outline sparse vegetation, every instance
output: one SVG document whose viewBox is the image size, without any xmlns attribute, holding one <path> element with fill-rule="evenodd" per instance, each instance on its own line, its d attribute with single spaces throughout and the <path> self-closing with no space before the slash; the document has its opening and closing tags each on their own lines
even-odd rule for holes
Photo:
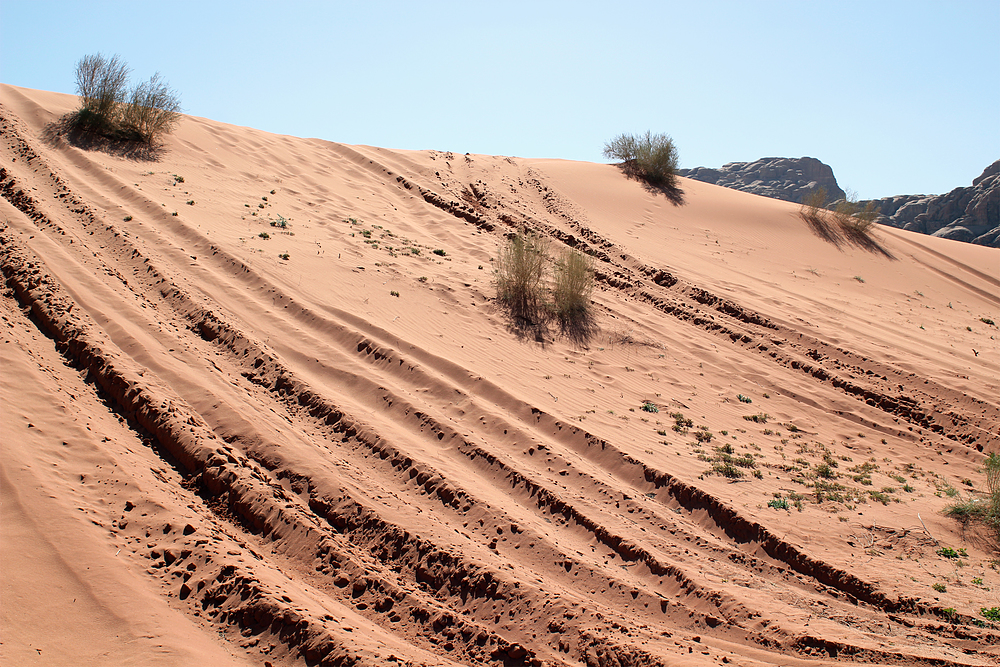
<svg viewBox="0 0 1000 667">
<path fill-rule="evenodd" d="M 787 499 L 783 498 L 773 498 L 768 503 L 768 507 L 771 508 L 789 510 L 790 508 Z"/>
<path fill-rule="evenodd" d="M 86 56 L 76 64 L 76 89 L 81 99 L 81 106 L 71 120 L 76 128 L 117 140 L 140 142 L 151 145 L 159 142 L 163 135 L 169 133 L 179 118 L 180 102 L 176 94 L 156 72 L 148 81 L 138 83 L 129 90 L 128 81 L 131 72 L 126 63 L 117 55 L 106 57 L 99 53 Z"/>
<path fill-rule="evenodd" d="M 847 197 L 832 204 L 832 208 L 827 208 L 827 192 L 822 187 L 809 194 L 803 202 L 799 215 L 818 234 L 825 239 L 839 245 L 845 239 L 857 245 L 870 248 L 873 244 L 872 231 L 879 214 L 875 202 L 870 202 L 863 206 L 857 200 L 856 196 L 848 190 Z"/>
<path fill-rule="evenodd" d="M 966 525 L 975 522 L 985 524 L 993 533 L 996 540 L 1000 545 L 1000 454 L 995 452 L 984 458 L 983 467 L 986 474 L 987 488 L 985 496 L 979 495 L 971 495 L 952 504 L 945 508 L 944 513 Z M 953 487 L 949 485 L 944 488 L 944 493 L 950 497 L 959 497 L 959 492 Z"/>
<path fill-rule="evenodd" d="M 589 312 L 590 296 L 593 290 L 594 280 L 589 257 L 574 249 L 567 248 L 554 268 L 555 279 L 552 296 L 555 313 L 564 327 L 580 323 L 587 319 Z"/>
<path fill-rule="evenodd" d="M 655 404 L 650 401 L 646 401 L 642 404 L 641 408 L 643 411 L 651 413 L 659 413 L 659 408 Z"/>
<path fill-rule="evenodd" d="M 837 202 L 833 209 L 833 218 L 847 236 L 851 238 L 868 238 L 878 214 L 875 203 L 871 202 L 864 206 L 859 203 L 854 193 L 848 192 L 846 198 Z"/>
<path fill-rule="evenodd" d="M 769 417 L 766 413 L 760 413 L 753 415 L 744 415 L 743 417 L 745 420 L 760 424 L 766 424 Z"/>
<path fill-rule="evenodd" d="M 443 257 L 447 254 L 445 250 L 443 249 L 435 249 L 431 252 L 436 255 Z"/>
<path fill-rule="evenodd" d="M 946 585 L 939 582 L 932 585 L 932 588 L 936 591 L 940 593 L 945 593 L 946 591 Z"/>
<path fill-rule="evenodd" d="M 518 320 L 533 322 L 537 319 L 540 306 L 542 302 L 545 261 L 547 249 L 544 241 L 533 233 L 523 231 L 509 237 L 506 244 L 501 247 L 497 261 L 496 278 L 497 299 L 508 309 L 512 317 Z"/>
<path fill-rule="evenodd" d="M 648 131 L 643 135 L 621 134 L 605 144 L 603 153 L 606 158 L 619 161 L 619 166 L 628 177 L 643 181 L 651 187 L 665 194 L 670 201 L 676 205 L 683 204 L 683 192 L 679 187 L 676 173 L 678 166 L 678 155 L 676 147 L 670 137 L 665 134 L 654 134 Z"/>
<path fill-rule="evenodd" d="M 956 559 L 961 556 L 966 556 L 965 549 L 956 550 L 950 547 L 940 547 L 936 553 L 941 556 L 947 558 L 952 559 Z"/>
</svg>

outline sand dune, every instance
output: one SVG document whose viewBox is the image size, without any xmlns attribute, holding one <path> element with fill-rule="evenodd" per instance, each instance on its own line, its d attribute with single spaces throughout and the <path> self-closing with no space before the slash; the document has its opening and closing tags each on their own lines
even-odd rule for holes
<svg viewBox="0 0 1000 667">
<path fill-rule="evenodd" d="M 75 97 L 1 85 L 0 244 L 5 286 L 2 303 L 2 644 L 3 664 L 539 665 L 998 664 L 1000 635 L 978 612 L 998 605 L 1000 555 L 989 533 L 942 516 L 945 505 L 986 488 L 981 459 L 1000 448 L 1000 329 L 981 320 L 1000 321 L 1000 251 L 884 228 L 866 248 L 809 228 L 791 204 L 682 179 L 687 203 L 677 208 L 608 165 L 354 146 L 276 135 L 187 116 L 153 157 L 79 148 L 58 127 Z M 515 329 L 493 301 L 492 264 L 504 235 L 523 226 L 596 257 L 595 327 L 571 336 L 554 325 Z M 958 561 L 937 554 L 941 546 L 965 550 Z"/>
</svg>

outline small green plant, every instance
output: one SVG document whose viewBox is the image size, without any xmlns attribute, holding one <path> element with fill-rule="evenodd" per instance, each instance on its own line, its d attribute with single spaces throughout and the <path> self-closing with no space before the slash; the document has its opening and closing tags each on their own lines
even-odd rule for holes
<svg viewBox="0 0 1000 667">
<path fill-rule="evenodd" d="M 742 394 L 738 394 L 737 397 L 739 401 L 743 403 L 750 404 L 752 403 L 752 399 Z"/>
<path fill-rule="evenodd" d="M 672 427 L 675 432 L 684 433 L 689 428 L 693 427 L 693 421 L 683 415 L 683 413 L 678 412 L 669 414 L 675 421 L 674 427 Z"/>
<path fill-rule="evenodd" d="M 827 479 L 832 479 L 836 477 L 836 474 L 828 463 L 825 462 L 816 466 L 815 471 L 818 476 Z"/>
<path fill-rule="evenodd" d="M 171 213 L 171 216 L 176 217 L 179 215 L 177 211 L 175 211 Z"/>
<path fill-rule="evenodd" d="M 743 472 L 738 468 L 734 466 L 732 461 L 722 461 L 715 461 L 710 471 L 730 479 L 738 479 L 743 477 Z"/>
<path fill-rule="evenodd" d="M 279 254 L 279 258 L 283 260 L 290 260 L 290 256 L 288 252 Z"/>
<path fill-rule="evenodd" d="M 400 296 L 399 292 L 395 290 L 391 290 L 390 293 L 391 296 L 398 297 Z"/>
<path fill-rule="evenodd" d="M 270 237 L 270 235 L 266 232 L 261 232 L 257 235 L 262 239 L 267 241 Z"/>
<path fill-rule="evenodd" d="M 711 442 L 713 435 L 708 429 L 703 427 L 695 431 L 694 436 L 697 442 L 705 444 Z"/>
<path fill-rule="evenodd" d="M 856 275 L 855 274 L 854 279 L 860 283 L 865 283 L 865 279 L 860 276 Z"/>
<path fill-rule="evenodd" d="M 980 614 L 985 618 L 990 621 L 995 622 L 1000 622 L 1000 607 L 986 608 L 984 607 L 980 609 Z"/>
<path fill-rule="evenodd" d="M 428 280 L 427 276 L 420 276 L 418 279 L 418 281 L 422 283 L 426 283 Z"/>
<path fill-rule="evenodd" d="M 956 550 L 950 547 L 941 547 L 936 553 L 941 556 L 951 559 L 956 559 L 962 556 L 966 556 L 965 549 Z"/>
<path fill-rule="evenodd" d="M 132 220 L 134 218 L 130 215 L 128 215 L 123 218 L 123 221 L 128 222 Z"/>
<path fill-rule="evenodd" d="M 410 254 L 416 256 L 420 255 L 420 249 L 416 247 L 410 247 L 409 250 Z"/>
<path fill-rule="evenodd" d="M 760 424 L 766 424 L 769 417 L 766 413 L 760 413 L 753 415 L 744 415 L 743 417 L 745 420 Z"/>
<path fill-rule="evenodd" d="M 992 319 L 988 318 L 982 317 L 981 316 L 980 321 L 990 326 L 996 326 L 995 322 Z"/>
<path fill-rule="evenodd" d="M 194 206 L 195 205 L 195 201 L 193 200 L 189 200 L 185 203 L 190 206 Z"/>
<path fill-rule="evenodd" d="M 949 621 L 954 622 L 958 611 L 954 608 L 950 607 L 942 609 L 942 612 Z"/>
<path fill-rule="evenodd" d="M 270 222 L 270 226 L 284 230 L 288 227 L 289 221 L 281 215 L 278 215 L 276 219 Z"/>
<path fill-rule="evenodd" d="M 442 257 L 446 256 L 446 251 L 443 249 L 436 249 L 432 251 L 433 253 L 434 254 Z"/>
<path fill-rule="evenodd" d="M 650 401 L 646 401 L 641 405 L 641 409 L 645 412 L 652 413 L 659 413 L 659 408 L 655 404 Z"/>
<path fill-rule="evenodd" d="M 778 509 L 790 510 L 790 508 L 787 499 L 783 498 L 776 498 L 768 501 L 768 507 Z"/>
<path fill-rule="evenodd" d="M 936 591 L 940 593 L 945 593 L 946 591 L 946 586 L 939 582 L 932 585 L 932 588 Z"/>
<path fill-rule="evenodd" d="M 177 184 L 184 183 L 185 181 L 184 176 L 174 175 L 173 177 L 176 185 Z"/>
</svg>

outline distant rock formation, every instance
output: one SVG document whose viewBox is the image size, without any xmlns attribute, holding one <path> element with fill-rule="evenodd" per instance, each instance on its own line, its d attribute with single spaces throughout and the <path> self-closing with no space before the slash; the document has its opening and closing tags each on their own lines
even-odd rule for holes
<svg viewBox="0 0 1000 667">
<path fill-rule="evenodd" d="M 793 158 L 768 157 L 751 162 L 730 162 L 717 169 L 702 167 L 678 170 L 678 175 L 746 192 L 797 203 L 802 203 L 808 195 L 820 188 L 825 188 L 828 203 L 845 198 L 845 193 L 837 183 L 832 168 L 819 160 L 811 157 Z"/>
<path fill-rule="evenodd" d="M 883 218 L 878 222 L 899 228 L 956 240 L 994 247 L 1000 247 L 1000 159 L 984 170 L 978 178 L 974 179 L 971 187 L 958 187 L 945 194 L 932 196 L 920 195 L 903 195 L 873 200 Z"/>
<path fill-rule="evenodd" d="M 968 187 L 959 187 L 943 195 L 900 195 L 873 200 L 880 214 L 879 223 L 920 233 L 993 247 L 1000 247 L 1000 159 L 991 165 Z M 733 162 L 716 169 L 701 167 L 678 170 L 678 175 L 755 194 L 801 204 L 808 195 L 821 187 L 827 191 L 827 204 L 846 198 L 846 194 L 838 185 L 831 167 L 814 158 L 763 158 L 753 162 Z"/>
</svg>

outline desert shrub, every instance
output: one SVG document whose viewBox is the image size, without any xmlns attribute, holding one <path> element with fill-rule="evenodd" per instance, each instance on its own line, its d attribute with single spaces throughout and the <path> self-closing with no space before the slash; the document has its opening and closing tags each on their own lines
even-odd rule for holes
<svg viewBox="0 0 1000 667">
<path fill-rule="evenodd" d="M 871 233 L 879 215 L 875 202 L 869 202 L 863 207 L 853 192 L 848 191 L 846 198 L 836 201 L 827 208 L 827 191 L 823 188 L 818 188 L 810 193 L 803 199 L 799 215 L 814 231 L 827 240 L 839 244 L 845 239 L 863 247 L 871 247 L 872 243 Z"/>
<path fill-rule="evenodd" d="M 986 473 L 987 492 L 981 496 L 971 496 L 961 499 L 945 508 L 944 513 L 965 525 L 976 522 L 986 525 L 993 533 L 1000 546 L 1000 454 L 994 452 L 987 456 L 982 465 Z M 947 494 L 953 498 L 959 494 Z"/>
<path fill-rule="evenodd" d="M 122 132 L 130 138 L 152 144 L 159 137 L 169 132 L 179 119 L 180 105 L 178 97 L 156 73 L 147 81 L 136 85 L 132 90 L 126 104 L 122 105 L 120 124 Z"/>
<path fill-rule="evenodd" d="M 781 509 L 790 510 L 789 505 L 787 499 L 783 498 L 775 498 L 768 501 L 768 507 L 777 509 Z"/>
<path fill-rule="evenodd" d="M 107 58 L 99 54 L 86 56 L 77 63 L 76 74 L 77 91 L 81 99 L 81 107 L 78 114 L 79 121 L 91 129 L 101 132 L 111 132 L 116 127 L 122 104 L 126 98 L 128 81 L 130 70 L 125 62 L 117 55 Z"/>
<path fill-rule="evenodd" d="M 560 260 L 556 263 L 554 272 L 553 301 L 555 313 L 564 325 L 583 320 L 588 316 L 590 298 L 594 284 L 593 273 L 589 257 L 574 249 L 567 249 Z"/>
<path fill-rule="evenodd" d="M 619 161 L 619 166 L 628 177 L 643 181 L 652 187 L 663 192 L 675 204 L 683 203 L 683 193 L 679 187 L 676 173 L 678 166 L 678 152 L 672 140 L 667 134 L 654 134 L 648 131 L 643 135 L 621 134 L 605 144 L 603 153 L 606 158 Z"/>
<path fill-rule="evenodd" d="M 106 57 L 99 53 L 83 57 L 76 65 L 76 85 L 82 103 L 72 120 L 78 128 L 113 139 L 155 144 L 163 134 L 168 133 L 179 118 L 180 106 L 179 98 L 156 73 L 147 81 L 128 88 L 128 81 L 131 71 L 125 62 L 117 55 Z"/>
<path fill-rule="evenodd" d="M 863 207 L 852 193 L 848 193 L 848 197 L 835 203 L 832 216 L 843 232 L 850 237 L 867 237 L 879 215 L 874 202 L 870 202 Z"/>
<path fill-rule="evenodd" d="M 819 187 L 805 196 L 802 203 L 803 209 L 803 215 L 815 216 L 820 214 L 820 211 L 823 210 L 827 202 L 827 190 L 823 187 Z"/>
<path fill-rule="evenodd" d="M 497 261 L 495 281 L 498 301 L 506 307 L 515 319 L 534 321 L 537 317 L 543 296 L 543 282 L 547 248 L 545 242 L 533 233 L 522 231 L 509 237 L 506 244 L 501 247 Z"/>
</svg>

